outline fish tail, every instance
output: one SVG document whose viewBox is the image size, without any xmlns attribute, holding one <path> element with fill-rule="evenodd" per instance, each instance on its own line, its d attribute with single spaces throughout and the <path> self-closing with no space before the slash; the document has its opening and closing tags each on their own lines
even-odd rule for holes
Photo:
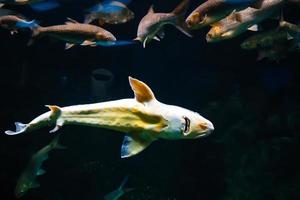
<svg viewBox="0 0 300 200">
<path fill-rule="evenodd" d="M 174 26 L 183 33 L 189 37 L 193 37 L 192 36 L 189 32 L 188 27 L 185 21 L 185 14 L 187 11 L 190 1 L 188 0 L 183 0 L 172 12 L 176 17 L 175 23 Z"/>
<path fill-rule="evenodd" d="M 16 23 L 16 25 L 17 28 L 30 28 L 32 30 L 36 28 L 37 26 L 38 28 L 38 25 L 35 20 L 27 21 L 23 20 Z"/>
<path fill-rule="evenodd" d="M 66 149 L 66 147 L 60 144 L 59 145 L 59 141 L 60 135 L 57 135 L 52 141 L 50 144 L 51 148 L 54 149 Z"/>
<path fill-rule="evenodd" d="M 24 132 L 28 129 L 29 125 L 28 124 L 24 124 L 19 122 L 15 122 L 16 130 L 17 131 L 13 131 L 9 130 L 5 131 L 5 134 L 10 135 L 15 135 L 20 134 Z"/>
</svg>

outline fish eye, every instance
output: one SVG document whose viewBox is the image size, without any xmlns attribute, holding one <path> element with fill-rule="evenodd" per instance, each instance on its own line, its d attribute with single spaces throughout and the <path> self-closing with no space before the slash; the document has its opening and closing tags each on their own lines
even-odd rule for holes
<svg viewBox="0 0 300 200">
<path fill-rule="evenodd" d="M 183 130 L 183 135 L 186 135 L 184 136 L 188 135 L 188 134 L 190 130 L 190 126 L 191 122 L 189 118 L 185 116 L 183 116 L 184 122 L 183 123 L 182 132 Z"/>
</svg>

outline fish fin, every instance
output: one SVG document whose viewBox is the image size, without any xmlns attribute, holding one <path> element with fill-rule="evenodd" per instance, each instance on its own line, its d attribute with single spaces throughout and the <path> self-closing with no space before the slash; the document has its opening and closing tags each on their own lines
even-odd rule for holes
<svg viewBox="0 0 300 200">
<path fill-rule="evenodd" d="M 92 14 L 87 14 L 86 16 L 85 14 L 84 20 L 84 24 L 88 24 L 94 21 L 95 20 L 95 16 Z"/>
<path fill-rule="evenodd" d="M 47 172 L 43 169 L 39 169 L 36 175 L 39 176 L 45 174 Z"/>
<path fill-rule="evenodd" d="M 64 125 L 64 121 L 60 119 L 59 118 L 56 122 L 56 126 L 51 130 L 50 129 L 49 133 L 53 133 L 57 131 Z"/>
<path fill-rule="evenodd" d="M 157 41 L 160 41 L 160 38 L 156 36 L 153 38 L 153 39 Z"/>
<path fill-rule="evenodd" d="M 0 8 L 1 8 L 6 4 L 1 3 L 0 4 Z"/>
<path fill-rule="evenodd" d="M 258 31 L 259 29 L 257 24 L 253 25 L 252 26 L 248 28 L 248 30 L 253 31 Z"/>
<path fill-rule="evenodd" d="M 293 40 L 295 38 L 293 36 L 288 33 L 287 34 L 287 40 Z"/>
<path fill-rule="evenodd" d="M 146 48 L 147 40 L 148 42 L 149 37 L 146 37 L 143 42 L 143 48 Z"/>
<path fill-rule="evenodd" d="M 124 138 L 123 143 L 121 149 L 121 158 L 125 158 L 133 156 L 139 153 L 149 146 L 153 141 L 154 140 L 146 140 L 141 138 L 137 136 L 134 136 L 136 137 L 126 135 Z"/>
<path fill-rule="evenodd" d="M 154 6 L 152 4 L 148 10 L 147 14 L 151 14 L 155 13 L 154 8 Z"/>
<path fill-rule="evenodd" d="M 66 149 L 66 147 L 60 144 L 59 145 L 59 141 L 60 135 L 57 135 L 51 142 L 50 144 L 51 148 L 56 149 Z"/>
<path fill-rule="evenodd" d="M 24 21 L 20 21 L 16 23 L 16 27 L 19 28 L 30 28 L 32 30 L 38 26 L 35 20 L 28 21 L 22 20 Z"/>
<path fill-rule="evenodd" d="M 181 16 L 185 14 L 188 8 L 190 1 L 188 0 L 184 0 L 171 12 L 174 14 L 178 16 Z"/>
<path fill-rule="evenodd" d="M 65 46 L 65 50 L 67 50 L 75 46 L 75 44 L 71 43 L 66 43 Z"/>
<path fill-rule="evenodd" d="M 67 20 L 69 20 L 65 23 L 69 22 L 72 23 L 79 24 L 79 22 L 69 17 L 67 17 Z"/>
<path fill-rule="evenodd" d="M 91 46 L 95 45 L 96 47 L 96 42 L 88 40 L 83 41 L 80 45 L 85 46 Z"/>
<path fill-rule="evenodd" d="M 16 129 L 15 133 L 14 131 L 10 131 L 10 130 L 5 131 L 5 134 L 10 135 L 16 135 L 22 133 L 26 131 L 28 127 L 28 124 L 24 124 L 19 122 L 15 122 Z"/>
<path fill-rule="evenodd" d="M 165 37 L 165 33 L 162 27 L 161 30 L 157 33 L 159 34 L 157 34 L 160 39 L 163 39 Z"/>
<path fill-rule="evenodd" d="M 63 126 L 64 122 L 63 120 L 59 119 L 58 119 L 61 114 L 61 112 L 62 112 L 60 107 L 53 105 L 44 105 L 49 108 L 51 112 L 50 115 L 50 119 L 52 120 L 56 120 L 56 124 L 55 128 L 49 131 L 51 133 L 53 133 L 57 131 Z"/>
<path fill-rule="evenodd" d="M 193 37 L 192 36 L 189 32 L 189 30 L 186 23 L 185 22 L 185 18 L 184 16 L 188 8 L 189 4 L 189 0 L 183 0 L 172 12 L 177 18 L 174 25 L 176 28 L 189 37 Z"/>
<path fill-rule="evenodd" d="M 226 19 L 229 21 L 233 21 L 242 22 L 242 15 L 236 12 L 236 10 L 235 10 L 229 15 L 228 16 Z"/>
<path fill-rule="evenodd" d="M 125 185 L 128 181 L 129 175 L 126 175 L 119 187 L 119 190 L 123 190 L 123 189 Z"/>
<path fill-rule="evenodd" d="M 42 12 L 54 9 L 60 6 L 60 5 L 57 1 L 53 0 L 49 0 L 49 1 L 38 2 L 30 4 L 30 6 L 33 10 L 38 12 Z"/>
<path fill-rule="evenodd" d="M 45 105 L 46 107 L 50 109 L 51 112 L 50 117 L 54 117 L 57 118 L 61 113 L 61 108 L 59 106 L 53 105 Z"/>
<path fill-rule="evenodd" d="M 262 5 L 262 3 L 265 1 L 263 0 L 257 0 L 259 1 L 254 1 L 256 2 L 249 6 L 252 8 L 259 9 L 260 9 Z"/>
<path fill-rule="evenodd" d="M 129 76 L 129 81 L 131 88 L 133 91 L 135 95 L 135 99 L 139 102 L 142 103 L 149 102 L 155 100 L 155 97 L 151 89 L 144 83 L 136 79 Z"/>
<path fill-rule="evenodd" d="M 40 34 L 40 28 L 42 27 L 36 24 L 36 26 L 32 27 L 31 31 L 32 29 L 32 35 L 31 36 L 32 38 L 28 41 L 27 46 L 31 46 L 34 42 L 36 37 L 37 38 Z"/>
</svg>

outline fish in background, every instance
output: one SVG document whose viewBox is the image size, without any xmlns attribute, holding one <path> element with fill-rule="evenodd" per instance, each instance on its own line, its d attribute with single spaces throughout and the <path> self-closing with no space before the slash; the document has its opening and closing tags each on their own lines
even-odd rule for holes
<svg viewBox="0 0 300 200">
<path fill-rule="evenodd" d="M 119 187 L 115 190 L 111 192 L 104 196 L 104 200 L 117 200 L 126 193 L 131 191 L 135 189 L 131 188 L 124 188 L 124 187 L 128 180 L 128 176 L 126 176 Z"/>
<path fill-rule="evenodd" d="M 17 33 L 19 29 L 30 28 L 30 29 L 34 29 L 37 25 L 35 21 L 35 20 L 30 21 L 26 21 L 26 20 L 18 16 L 14 15 L 3 15 L 5 16 L 0 16 L 0 27 L 1 27 L 10 31 L 11 34 Z"/>
<path fill-rule="evenodd" d="M 232 13 L 245 9 L 250 6 L 254 7 L 255 8 L 259 8 L 262 0 L 207 0 L 207 1 L 198 6 L 187 18 L 186 21 L 188 28 L 193 29 L 198 29 L 212 24 L 224 18 Z"/>
<path fill-rule="evenodd" d="M 247 39 L 241 44 L 241 48 L 247 50 L 256 50 L 258 51 L 258 55 L 257 60 L 262 60 L 263 58 L 267 58 L 272 61 L 277 61 L 277 62 L 282 59 L 285 58 L 288 53 L 288 52 L 296 50 L 295 47 L 298 46 L 298 41 L 295 41 L 286 30 L 279 29 L 275 29 L 270 31 L 269 31 L 258 34 L 251 37 Z"/>
<path fill-rule="evenodd" d="M 147 15 L 144 16 L 138 25 L 137 36 L 134 40 L 136 41 L 140 41 L 143 45 L 144 49 L 145 48 L 147 43 L 151 42 L 153 39 L 159 41 L 164 38 L 164 31 L 163 29 L 165 25 L 169 24 L 174 26 L 186 35 L 190 37 L 192 37 L 188 31 L 187 28 L 186 24 L 184 20 L 184 15 L 186 12 L 189 4 L 189 0 L 184 0 L 170 13 L 155 13 L 152 5 L 148 11 Z"/>
<path fill-rule="evenodd" d="M 32 35 L 33 39 L 29 43 L 30 46 L 35 38 L 40 37 L 47 35 L 52 37 L 66 42 L 66 50 L 74 46 L 74 45 L 89 46 L 95 46 L 102 45 L 106 46 L 113 45 L 117 42 L 114 35 L 108 31 L 100 27 L 93 25 L 80 23 L 72 19 L 68 18 L 69 21 L 62 25 L 57 25 L 45 27 L 39 26 L 35 27 Z"/>
<path fill-rule="evenodd" d="M 90 23 L 95 20 L 98 20 L 99 25 L 101 26 L 105 24 L 120 24 L 125 23 L 133 19 L 134 18 L 134 14 L 127 6 L 127 4 L 131 1 L 119 0 L 106 0 L 106 1 L 99 3 L 90 9 L 89 10 L 90 13 L 85 16 L 84 24 L 85 23 Z"/>
<path fill-rule="evenodd" d="M 50 152 L 54 149 L 63 149 L 67 148 L 63 146 L 58 143 L 59 139 L 59 135 L 52 140 L 52 142 L 41 149 L 31 157 L 30 161 L 18 180 L 17 183 L 15 190 L 15 194 L 16 198 L 19 198 L 26 194 L 30 189 L 39 187 L 40 186 L 36 179 L 38 175 L 39 176 L 45 174 L 46 171 L 41 168 L 44 161 L 48 159 L 48 156 Z"/>
<path fill-rule="evenodd" d="M 258 23 L 259 23 L 271 17 L 277 13 L 284 4 L 286 2 L 283 0 L 264 0 L 261 4 L 260 8 L 256 9 L 249 7 L 243 11 L 233 13 L 224 19 L 220 21 L 213 24 L 209 32 L 207 33 L 206 38 L 207 42 L 215 42 L 219 41 L 233 38 L 243 33 L 248 30 L 254 31 L 258 31 Z"/>
<path fill-rule="evenodd" d="M 29 5 L 32 9 L 36 11 L 41 11 L 39 12 L 50 10 L 58 7 L 61 5 L 55 0 L 0 0 L 0 7 L 4 6 L 5 5 Z"/>
<path fill-rule="evenodd" d="M 129 77 L 129 81 L 131 88 L 135 94 L 135 98 L 118 100 L 92 104 L 78 105 L 65 107 L 49 106 L 49 111 L 37 117 L 27 124 L 16 122 L 16 131 L 6 131 L 6 135 L 15 135 L 33 131 L 49 125 L 55 125 L 54 129 L 49 132 L 57 132 L 63 125 L 81 125 L 108 129 L 122 132 L 127 134 L 124 138 L 121 150 L 121 158 L 129 157 L 138 154 L 150 145 L 154 141 L 158 139 L 178 140 L 179 139 L 194 139 L 209 135 L 215 129 L 212 123 L 197 113 L 178 106 L 163 104 L 156 99 L 151 89 L 144 83 L 136 79 Z"/>
<path fill-rule="evenodd" d="M 293 24 L 289 22 L 285 21 L 282 19 L 279 24 L 280 29 L 286 30 L 289 34 L 290 38 L 297 41 L 298 45 L 298 49 L 300 46 L 300 25 Z"/>
<path fill-rule="evenodd" d="M 241 48 L 247 50 L 257 49 L 264 48 L 270 48 L 276 45 L 280 45 L 278 44 L 285 45 L 288 41 L 292 40 L 292 39 L 288 32 L 284 30 L 276 29 L 254 35 L 247 39 L 241 44 Z"/>
</svg>

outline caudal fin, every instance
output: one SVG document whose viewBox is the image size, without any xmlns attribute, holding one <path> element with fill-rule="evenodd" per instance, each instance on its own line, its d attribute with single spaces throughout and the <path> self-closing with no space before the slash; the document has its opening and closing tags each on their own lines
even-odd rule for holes
<svg viewBox="0 0 300 200">
<path fill-rule="evenodd" d="M 28 124 L 24 124 L 19 122 L 15 122 L 16 130 L 17 131 L 13 131 L 9 130 L 5 131 L 5 134 L 10 135 L 15 135 L 20 134 L 26 131 L 28 127 Z"/>
<path fill-rule="evenodd" d="M 189 37 L 193 37 L 192 36 L 189 32 L 187 25 L 185 21 L 185 14 L 187 11 L 190 1 L 188 0 L 184 0 L 171 12 L 176 16 L 177 16 L 174 26 L 178 29 L 183 33 Z"/>
<path fill-rule="evenodd" d="M 17 28 L 30 28 L 32 30 L 36 29 L 39 26 L 35 20 L 28 21 L 24 20 L 17 22 L 16 25 Z"/>
</svg>

